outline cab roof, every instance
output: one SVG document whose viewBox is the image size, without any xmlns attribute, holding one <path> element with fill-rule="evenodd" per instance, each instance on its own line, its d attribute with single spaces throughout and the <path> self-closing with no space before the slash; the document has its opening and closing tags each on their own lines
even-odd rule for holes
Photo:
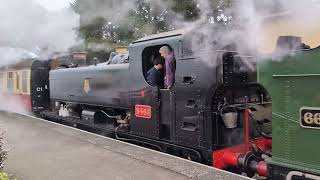
<svg viewBox="0 0 320 180">
<path fill-rule="evenodd" d="M 151 40 L 160 39 L 169 37 L 173 37 L 183 35 L 190 31 L 189 29 L 178 29 L 180 30 L 175 30 L 167 32 L 166 32 L 155 34 L 148 36 L 142 38 L 137 40 L 134 42 L 133 43 L 133 44 L 141 42 L 143 42 Z"/>
</svg>

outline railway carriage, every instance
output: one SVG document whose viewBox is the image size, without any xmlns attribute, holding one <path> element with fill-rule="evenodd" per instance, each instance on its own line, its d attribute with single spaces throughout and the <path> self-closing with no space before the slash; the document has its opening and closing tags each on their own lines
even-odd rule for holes
<svg viewBox="0 0 320 180">
<path fill-rule="evenodd" d="M 23 66 L 25 67 L 17 68 L 11 67 L 7 69 L 2 70 L 0 76 L 0 80 L 1 84 L 0 91 L 2 96 L 5 96 L 5 98 L 1 98 L 9 101 L 6 103 L 15 102 L 20 102 L 16 104 L 20 104 L 22 105 L 22 109 L 20 109 L 26 112 L 30 112 L 32 111 L 31 106 L 30 79 L 31 81 L 31 69 L 28 67 Z"/>
</svg>

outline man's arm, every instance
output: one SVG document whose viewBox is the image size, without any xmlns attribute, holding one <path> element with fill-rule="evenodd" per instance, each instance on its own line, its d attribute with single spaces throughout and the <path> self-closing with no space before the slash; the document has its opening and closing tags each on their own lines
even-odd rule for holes
<svg viewBox="0 0 320 180">
<path fill-rule="evenodd" d="M 147 83 L 148 81 L 149 85 L 154 86 L 156 86 L 156 76 L 154 72 L 155 71 L 150 71 L 149 73 L 148 71 L 147 79 Z"/>
<path fill-rule="evenodd" d="M 175 74 L 175 70 L 174 67 L 175 67 L 174 63 L 174 59 L 172 58 L 168 59 L 168 61 L 169 61 L 166 67 L 166 81 L 167 81 L 166 83 L 169 89 L 170 88 L 173 86 L 173 82 Z"/>
</svg>

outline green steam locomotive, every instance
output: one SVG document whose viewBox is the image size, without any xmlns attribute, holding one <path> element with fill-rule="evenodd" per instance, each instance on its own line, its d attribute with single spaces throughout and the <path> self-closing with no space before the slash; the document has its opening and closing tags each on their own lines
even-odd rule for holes
<svg viewBox="0 0 320 180">
<path fill-rule="evenodd" d="M 272 99 L 272 158 L 268 160 L 268 174 L 274 179 L 320 179 L 320 157 L 318 154 L 320 146 L 320 141 L 316 138 L 320 138 L 320 93 L 317 88 L 320 78 L 320 70 L 318 65 L 320 62 L 320 47 L 311 49 L 304 45 L 301 49 L 301 38 L 295 37 L 280 37 L 278 41 L 278 46 L 274 53 L 260 58 L 258 65 L 258 82 L 262 84 L 268 91 Z"/>
</svg>

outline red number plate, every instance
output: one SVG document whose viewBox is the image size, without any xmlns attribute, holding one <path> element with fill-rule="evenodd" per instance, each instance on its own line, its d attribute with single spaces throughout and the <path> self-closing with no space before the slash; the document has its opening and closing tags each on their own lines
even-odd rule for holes
<svg viewBox="0 0 320 180">
<path fill-rule="evenodd" d="M 151 106 L 141 105 L 136 105 L 135 108 L 135 116 L 138 117 L 147 119 L 151 119 L 152 115 L 152 108 Z"/>
</svg>

